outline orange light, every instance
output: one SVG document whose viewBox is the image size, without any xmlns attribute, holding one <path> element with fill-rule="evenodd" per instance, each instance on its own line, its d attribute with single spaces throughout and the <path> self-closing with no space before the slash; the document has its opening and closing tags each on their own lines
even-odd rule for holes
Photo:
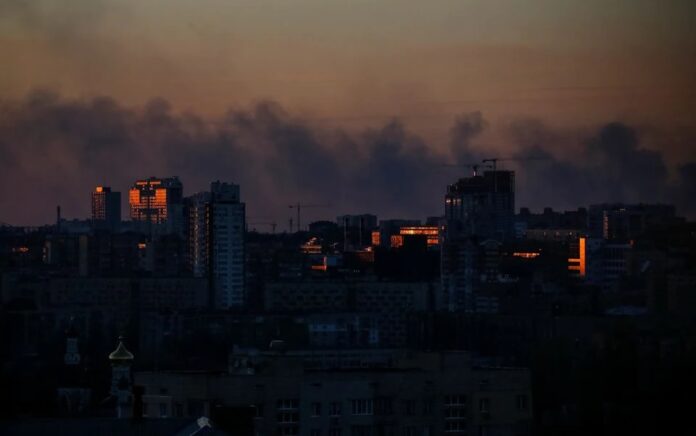
<svg viewBox="0 0 696 436">
<path fill-rule="evenodd" d="M 373 246 L 379 246 L 380 244 L 380 232 L 378 231 L 372 231 L 371 236 L 371 241 Z"/>
<path fill-rule="evenodd" d="M 425 235 L 427 238 L 427 246 L 439 245 L 439 236 L 440 228 L 437 226 L 409 226 L 407 227 L 402 227 L 400 230 L 400 235 Z"/>
<path fill-rule="evenodd" d="M 579 241 L 579 256 L 576 258 L 568 258 L 568 270 L 577 272 L 579 277 L 586 277 L 586 238 L 580 236 Z"/>
<path fill-rule="evenodd" d="M 538 257 L 541 254 L 537 252 L 514 252 L 512 256 L 517 257 L 528 259 L 534 258 Z"/>
</svg>

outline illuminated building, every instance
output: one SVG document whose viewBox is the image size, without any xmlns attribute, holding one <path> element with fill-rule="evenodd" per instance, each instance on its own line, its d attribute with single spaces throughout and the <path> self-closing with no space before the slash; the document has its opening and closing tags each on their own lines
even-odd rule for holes
<svg viewBox="0 0 696 436">
<path fill-rule="evenodd" d="M 568 270 L 572 272 L 576 277 L 581 278 L 585 278 L 587 273 L 586 268 L 586 238 L 581 236 L 578 240 L 578 247 L 577 249 L 578 253 L 578 257 L 568 257 Z"/>
<path fill-rule="evenodd" d="M 244 263 L 245 204 L 240 201 L 240 191 L 238 185 L 216 181 L 212 183 L 210 192 L 200 193 L 186 199 L 189 267 L 196 277 L 208 277 L 210 282 L 211 298 L 215 308 L 222 309 L 242 306 L 246 302 L 244 279 L 245 272 Z"/>
<path fill-rule="evenodd" d="M 129 192 L 130 217 L 132 221 L 156 225 L 167 224 L 167 230 L 174 232 L 180 230 L 182 217 L 180 213 L 182 209 L 182 200 L 183 186 L 177 177 L 163 178 L 150 177 L 149 179 L 136 181 Z"/>
<path fill-rule="evenodd" d="M 392 235 L 390 238 L 390 247 L 393 248 L 399 248 L 403 246 L 403 236 L 401 235 Z"/>
<path fill-rule="evenodd" d="M 427 243 L 428 247 L 436 246 L 439 245 L 439 227 L 435 226 L 407 226 L 401 228 L 399 232 L 400 236 L 413 235 L 425 235 L 427 239 Z"/>
<path fill-rule="evenodd" d="M 316 237 L 312 237 L 300 247 L 301 251 L 306 254 L 322 254 L 322 247 L 321 240 Z"/>
<path fill-rule="evenodd" d="M 91 215 L 92 223 L 95 228 L 104 228 L 113 231 L 118 230 L 121 219 L 121 193 L 112 191 L 110 187 L 101 186 L 97 186 L 91 194 Z"/>
<path fill-rule="evenodd" d="M 631 243 L 622 243 L 609 241 L 602 239 L 580 237 L 577 242 L 570 245 L 571 253 L 568 259 L 568 270 L 572 276 L 579 279 L 588 284 L 598 286 L 605 291 L 613 290 L 618 286 L 623 277 L 628 274 L 629 260 L 633 247 Z"/>
<path fill-rule="evenodd" d="M 375 230 L 371 232 L 371 238 L 372 246 L 379 246 L 380 244 L 380 232 L 379 230 Z"/>
<path fill-rule="evenodd" d="M 374 234 L 372 237 L 373 241 L 373 245 L 379 245 L 385 247 L 391 247 L 391 237 L 395 235 L 399 235 L 402 227 L 411 227 L 420 226 L 421 224 L 419 220 L 398 219 L 391 219 L 389 220 L 381 220 L 379 223 L 379 244 L 374 243 L 375 239 Z"/>
</svg>

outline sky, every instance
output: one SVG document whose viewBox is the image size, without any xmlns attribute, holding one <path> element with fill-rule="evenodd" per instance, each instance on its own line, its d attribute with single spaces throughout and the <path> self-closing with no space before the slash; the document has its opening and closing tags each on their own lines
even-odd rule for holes
<svg viewBox="0 0 696 436">
<path fill-rule="evenodd" d="M 212 179 L 239 182 L 252 219 L 286 221 L 291 214 L 286 205 L 300 201 L 332 204 L 329 209 L 308 211 L 307 221 L 347 213 L 376 212 L 382 219 L 400 216 L 418 218 L 441 214 L 445 185 L 468 173 L 467 168 L 442 167 L 443 163 L 467 163 L 484 157 L 545 156 L 545 160 L 509 161 L 506 165 L 517 172 L 518 206 L 572 208 L 602 201 L 674 202 L 684 215 L 695 215 L 696 151 L 696 8 L 691 1 L 603 0 L 420 0 L 0 0 L 0 223 L 37 224 L 51 221 L 57 203 L 68 217 L 88 216 L 90 187 L 102 183 L 125 192 L 136 177 L 179 175 L 188 194 L 204 189 Z"/>
</svg>

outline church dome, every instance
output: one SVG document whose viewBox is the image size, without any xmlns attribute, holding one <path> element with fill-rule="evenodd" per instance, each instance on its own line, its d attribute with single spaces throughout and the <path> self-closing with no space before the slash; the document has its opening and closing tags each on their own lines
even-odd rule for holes
<svg viewBox="0 0 696 436">
<path fill-rule="evenodd" d="M 119 343 L 117 347 L 113 352 L 109 354 L 109 359 L 113 362 L 126 362 L 134 360 L 134 355 L 129 351 L 126 348 L 123 342 L 123 337 L 119 337 Z"/>
</svg>

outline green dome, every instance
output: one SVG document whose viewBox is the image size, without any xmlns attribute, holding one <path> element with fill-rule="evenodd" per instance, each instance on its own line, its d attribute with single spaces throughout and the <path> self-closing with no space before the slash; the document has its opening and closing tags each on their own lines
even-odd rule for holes
<svg viewBox="0 0 696 436">
<path fill-rule="evenodd" d="M 135 358 L 133 354 L 127 350 L 123 342 L 123 337 L 119 338 L 119 343 L 117 347 L 113 352 L 109 354 L 109 359 L 113 362 L 122 362 L 131 361 Z"/>
</svg>

